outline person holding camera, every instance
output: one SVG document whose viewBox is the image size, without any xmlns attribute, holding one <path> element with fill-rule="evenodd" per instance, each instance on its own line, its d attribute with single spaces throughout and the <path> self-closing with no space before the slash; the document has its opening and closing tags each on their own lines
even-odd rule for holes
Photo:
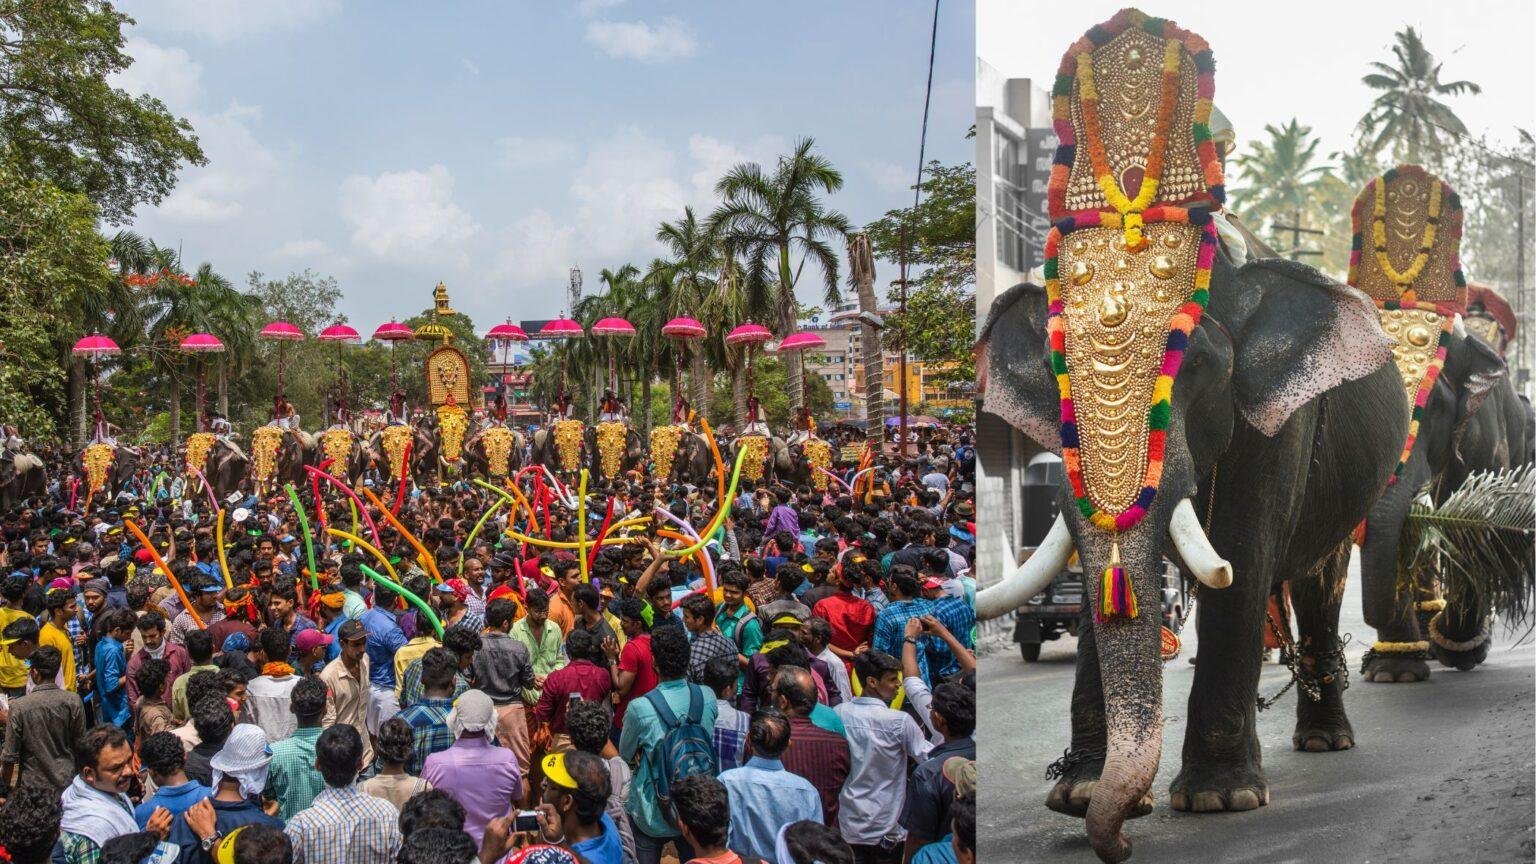
<svg viewBox="0 0 1536 864">
<path fill-rule="evenodd" d="M 513 856 L 508 854 L 514 833 L 535 834 L 539 843 L 567 850 L 590 864 L 624 864 L 624 851 L 618 828 L 606 812 L 607 802 L 612 790 L 608 767 L 600 757 L 578 750 L 547 755 L 542 762 L 543 778 L 538 807 L 532 811 L 516 812 L 493 820 L 487 825 L 480 853 L 481 864 L 509 863 Z"/>
</svg>

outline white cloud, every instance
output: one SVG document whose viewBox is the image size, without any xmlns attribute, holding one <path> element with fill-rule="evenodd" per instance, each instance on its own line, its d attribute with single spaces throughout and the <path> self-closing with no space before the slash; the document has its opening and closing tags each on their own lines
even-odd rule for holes
<svg viewBox="0 0 1536 864">
<path fill-rule="evenodd" d="M 137 36 L 125 40 L 123 51 L 135 61 L 126 69 L 109 77 L 110 83 L 136 96 L 146 94 L 159 98 L 175 112 L 183 112 L 195 106 L 202 91 L 201 77 L 203 72 L 202 65 L 192 60 L 188 52 L 180 48 L 164 47 Z"/>
<path fill-rule="evenodd" d="M 577 12 L 583 17 L 590 17 L 594 15 L 619 6 L 623 4 L 625 0 L 581 0 L 577 4 Z"/>
<path fill-rule="evenodd" d="M 342 9 L 342 0 L 181 0 L 138 0 L 130 5 L 130 13 L 143 26 L 188 33 L 217 42 L 226 42 L 239 38 L 300 27 L 335 15 Z"/>
<path fill-rule="evenodd" d="M 341 185 L 339 206 L 343 217 L 352 227 L 351 241 L 356 246 L 378 257 L 397 258 L 428 252 L 441 254 L 445 247 L 457 247 L 480 231 L 480 225 L 452 200 L 454 182 L 448 168 L 435 163 L 424 171 L 383 172 L 375 178 L 356 174 L 345 179 Z"/>
<path fill-rule="evenodd" d="M 604 259 L 653 248 L 656 227 L 662 219 L 675 219 L 690 201 L 687 188 L 677 177 L 677 158 L 661 139 L 650 136 L 637 127 L 628 126 L 592 147 L 572 183 L 571 193 L 577 205 L 574 217 L 584 249 Z"/>
<path fill-rule="evenodd" d="M 906 168 L 891 162 L 866 160 L 860 163 L 861 170 L 878 186 L 891 192 L 910 191 L 915 179 L 915 168 Z"/>
<path fill-rule="evenodd" d="M 546 210 L 536 209 L 515 221 L 503 234 L 496 270 L 498 275 L 509 278 L 518 284 L 558 283 L 565 278 L 569 267 L 576 263 L 576 231 L 572 225 L 562 223 Z"/>
<path fill-rule="evenodd" d="M 159 206 L 159 213 L 167 219 L 192 222 L 225 222 L 241 215 L 245 209 L 244 199 L 251 193 L 267 189 L 280 172 L 279 159 L 256 138 L 251 125 L 261 118 L 261 108 L 232 102 L 221 114 L 206 116 L 192 114 L 190 118 L 209 161 L 208 166 L 184 169 L 174 192 Z"/>
<path fill-rule="evenodd" d="M 715 203 L 714 186 L 720 178 L 739 163 L 755 161 L 770 171 L 778 156 L 789 148 L 782 136 L 766 135 L 744 144 L 726 141 L 714 137 L 696 133 L 689 138 L 688 152 L 696 167 L 690 178 L 696 207 Z"/>
<path fill-rule="evenodd" d="M 571 142 L 551 137 L 533 137 L 511 136 L 498 139 L 494 143 L 496 154 L 495 161 L 498 166 L 511 171 L 545 166 L 565 160 L 575 154 L 575 147 Z"/>
<path fill-rule="evenodd" d="M 284 243 L 272 253 L 274 257 L 289 259 L 311 257 L 327 253 L 330 249 L 325 242 L 317 239 L 306 239 L 304 240 L 291 240 Z"/>
<path fill-rule="evenodd" d="M 589 22 L 585 32 L 586 40 L 608 56 L 623 59 L 633 59 L 651 63 L 693 56 L 698 46 L 690 28 L 680 19 L 668 16 L 655 26 L 644 21 L 624 22 L 601 20 Z"/>
<path fill-rule="evenodd" d="M 460 64 L 463 69 L 472 76 L 480 76 L 480 69 L 475 62 L 468 58 L 461 58 Z"/>
</svg>

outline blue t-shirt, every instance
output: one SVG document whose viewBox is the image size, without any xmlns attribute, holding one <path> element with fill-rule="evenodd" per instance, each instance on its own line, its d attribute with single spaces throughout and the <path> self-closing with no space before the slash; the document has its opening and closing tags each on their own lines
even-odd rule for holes
<svg viewBox="0 0 1536 864">
<path fill-rule="evenodd" d="M 605 811 L 600 820 L 604 830 L 600 836 L 571 845 L 571 849 L 592 864 L 623 864 L 623 856 L 624 852 L 619 832 L 609 815 Z"/>
<path fill-rule="evenodd" d="M 958 864 L 951 842 L 952 835 L 947 835 L 940 840 L 920 847 L 912 859 L 911 864 Z"/>
<path fill-rule="evenodd" d="M 144 827 L 155 809 L 164 806 L 174 818 L 184 813 L 198 802 L 211 796 L 210 788 L 195 780 L 189 780 L 184 783 L 172 786 L 160 787 L 151 797 L 135 807 L 134 816 L 140 828 Z"/>
</svg>

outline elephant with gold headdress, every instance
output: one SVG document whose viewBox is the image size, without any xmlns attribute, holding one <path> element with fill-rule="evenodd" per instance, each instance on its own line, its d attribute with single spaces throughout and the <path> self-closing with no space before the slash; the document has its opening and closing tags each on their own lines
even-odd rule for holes
<svg viewBox="0 0 1536 864">
<path fill-rule="evenodd" d="M 480 476 L 490 479 L 498 479 L 515 473 L 522 467 L 523 453 L 527 440 L 521 432 L 512 427 L 500 424 L 492 424 L 474 433 L 464 444 L 464 462 L 466 474 L 470 476 Z"/>
</svg>

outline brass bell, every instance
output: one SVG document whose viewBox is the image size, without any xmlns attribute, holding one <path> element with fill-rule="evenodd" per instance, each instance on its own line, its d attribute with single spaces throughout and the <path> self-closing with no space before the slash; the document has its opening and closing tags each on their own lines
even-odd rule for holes
<svg viewBox="0 0 1536 864">
<path fill-rule="evenodd" d="M 1070 278 L 1073 285 L 1081 286 L 1087 284 L 1093 278 L 1094 268 L 1090 262 L 1082 260 L 1076 260 L 1071 264 Z"/>
<path fill-rule="evenodd" d="M 1422 348 L 1430 345 L 1431 334 L 1429 329 L 1422 325 L 1414 325 L 1407 330 L 1406 339 L 1413 346 Z"/>
<path fill-rule="evenodd" d="M 1168 255 L 1158 255 L 1153 260 L 1149 266 L 1149 272 L 1158 279 L 1170 279 L 1177 273 L 1177 267 L 1172 257 Z"/>
</svg>

